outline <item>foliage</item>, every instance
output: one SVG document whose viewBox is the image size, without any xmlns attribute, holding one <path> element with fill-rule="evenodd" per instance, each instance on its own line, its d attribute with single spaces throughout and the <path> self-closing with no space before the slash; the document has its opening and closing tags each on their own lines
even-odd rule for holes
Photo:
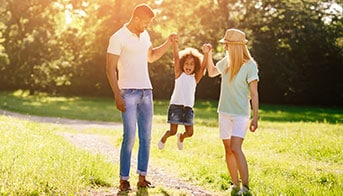
<svg viewBox="0 0 343 196">
<path fill-rule="evenodd" d="M 292 1 L 280 1 L 269 0 L 254 4 L 246 5 L 247 13 L 240 22 L 244 28 L 248 29 L 251 33 L 253 53 L 260 64 L 261 76 L 261 81 L 260 85 L 262 99 L 269 103 L 285 102 L 289 103 L 312 104 L 342 104 L 343 92 L 343 87 L 340 83 L 340 77 L 338 73 L 342 70 L 341 65 L 343 61 L 343 46 L 342 41 L 343 35 L 342 6 L 340 12 L 335 5 L 329 2 L 315 1 L 300 1 L 296 0 Z"/>
<path fill-rule="evenodd" d="M 343 39 L 342 6 L 335 1 L 295 0 L 269 0 L 261 1 L 225 0 L 186 1 L 176 0 L 138 0 L 130 1 L 116 0 L 112 1 L 100 0 L 85 1 L 69 0 L 28 0 L 24 2 L 17 0 L 0 1 L 0 84 L 0 90 L 28 89 L 33 93 L 39 91 L 79 95 L 112 95 L 105 73 L 106 53 L 109 37 L 125 23 L 129 20 L 134 6 L 139 3 L 148 3 L 158 14 L 149 29 L 154 47 L 164 42 L 170 33 L 176 32 L 180 35 L 179 48 L 192 47 L 200 49 L 202 44 L 207 42 L 212 43 L 216 61 L 223 57 L 223 47 L 217 43 L 227 28 L 238 28 L 247 32 L 248 46 L 259 65 L 260 75 L 260 100 L 265 103 L 278 103 L 330 105 L 343 105 L 343 85 L 339 80 L 343 58 Z M 172 64 L 172 53 L 170 49 L 160 60 L 150 65 L 150 74 L 156 98 L 169 99 L 174 83 Z M 206 75 L 198 85 L 197 98 L 218 99 L 220 78 L 209 79 Z"/>
<path fill-rule="evenodd" d="M 87 22 L 89 22 L 85 16 L 85 10 L 89 10 L 96 9 L 95 5 L 91 6 L 75 2 L 61 1 L 29 0 L 24 2 L 16 0 L 11 0 L 1 5 L 4 8 L 1 14 L 6 16 L 7 20 L 2 21 L 6 27 L 3 31 L 4 41 L 3 45 L 9 60 L 8 64 L 2 66 L 2 76 L 0 80 L 5 84 L 2 88 L 23 88 L 28 89 L 32 92 L 39 91 L 56 92 L 59 86 L 67 86 L 71 85 L 71 78 L 78 76 L 86 71 L 82 65 L 86 65 L 94 59 L 92 45 L 95 36 L 94 30 L 97 25 L 96 21 L 93 17 L 90 21 L 92 25 L 88 26 Z"/>
</svg>

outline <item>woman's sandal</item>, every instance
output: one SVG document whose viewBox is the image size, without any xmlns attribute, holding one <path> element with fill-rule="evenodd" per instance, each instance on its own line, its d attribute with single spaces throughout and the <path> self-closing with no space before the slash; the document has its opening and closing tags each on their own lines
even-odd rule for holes
<svg viewBox="0 0 343 196">
<path fill-rule="evenodd" d="M 146 180 L 143 181 L 145 182 L 137 182 L 137 187 L 140 188 L 155 188 L 155 186 L 150 182 Z"/>
</svg>

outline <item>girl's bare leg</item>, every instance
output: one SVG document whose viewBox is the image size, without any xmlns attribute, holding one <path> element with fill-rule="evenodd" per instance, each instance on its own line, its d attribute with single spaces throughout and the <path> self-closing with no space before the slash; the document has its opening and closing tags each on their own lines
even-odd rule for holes
<svg viewBox="0 0 343 196">
<path fill-rule="evenodd" d="M 186 126 L 185 124 L 185 132 L 180 135 L 180 141 L 183 142 L 185 138 L 191 137 L 193 136 L 194 130 L 193 126 Z"/>
<path fill-rule="evenodd" d="M 177 131 L 178 125 L 176 124 L 170 124 L 170 130 L 166 131 L 162 137 L 161 140 L 162 143 L 165 143 L 168 138 L 168 137 L 173 136 L 177 133 Z"/>
</svg>

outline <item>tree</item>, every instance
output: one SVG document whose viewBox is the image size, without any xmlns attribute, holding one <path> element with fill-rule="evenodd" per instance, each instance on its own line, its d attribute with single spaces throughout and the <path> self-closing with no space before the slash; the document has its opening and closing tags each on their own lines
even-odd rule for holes
<svg viewBox="0 0 343 196">
<path fill-rule="evenodd" d="M 2 31 L 4 39 L 2 46 L 9 60 L 7 64 L 2 64 L 1 75 L 5 85 L 4 89 L 19 88 L 29 89 L 31 93 L 39 91 L 55 92 L 58 86 L 70 85 L 70 80 L 77 71 L 76 66 L 84 63 L 91 59 L 89 47 L 83 47 L 92 44 L 91 33 L 83 33 L 81 30 L 82 26 L 80 18 L 73 26 L 68 26 L 66 19 L 72 19 L 64 17 L 69 13 L 69 17 L 75 17 L 83 18 L 81 10 L 86 7 L 78 1 L 60 1 L 30 0 L 25 1 L 12 0 L 4 2 L 2 5 L 1 15 L 5 16 L 2 21 L 5 27 Z M 80 10 L 75 6 L 79 6 Z"/>
<path fill-rule="evenodd" d="M 249 3 L 245 5 L 247 10 L 244 18 L 240 22 L 243 28 L 249 29 L 253 52 L 260 65 L 261 75 L 260 87 L 262 100 L 271 103 L 314 104 L 342 104 L 343 96 L 343 89 L 339 82 L 342 60 L 342 41 L 343 35 L 342 20 L 342 13 L 337 12 L 329 13 L 330 7 L 334 4 L 332 1 L 320 2 L 312 0 L 302 1 L 291 1 L 281 0 L 279 1 L 269 0 L 253 3 Z"/>
<path fill-rule="evenodd" d="M 149 30 L 153 46 L 161 44 L 171 32 L 179 33 L 179 48 L 192 47 L 201 50 L 202 43 L 212 43 L 215 57 L 215 62 L 224 56 L 224 49 L 217 41 L 222 38 L 227 28 L 237 28 L 246 32 L 249 46 L 253 56 L 259 65 L 261 83 L 259 83 L 261 102 L 266 103 L 319 104 L 332 104 L 343 105 L 343 83 L 339 82 L 343 55 L 343 41 L 342 6 L 334 1 L 296 0 L 263 0 L 256 1 L 234 0 L 211 0 L 197 1 L 165 0 L 161 1 L 149 0 L 124 1 L 120 0 L 109 1 L 105 0 L 56 0 L 52 1 L 38 0 L 21 1 L 17 0 L 0 1 L 0 81 L 2 90 L 21 88 L 40 91 L 86 95 L 112 95 L 105 73 L 106 53 L 109 37 L 130 19 L 131 12 L 137 3 L 148 3 L 158 13 Z M 154 97 L 169 99 L 174 85 L 172 49 L 159 60 L 149 65 L 150 76 L 155 90 Z M 197 98 L 218 98 L 220 78 L 212 79 L 204 77 L 197 87 Z"/>
</svg>

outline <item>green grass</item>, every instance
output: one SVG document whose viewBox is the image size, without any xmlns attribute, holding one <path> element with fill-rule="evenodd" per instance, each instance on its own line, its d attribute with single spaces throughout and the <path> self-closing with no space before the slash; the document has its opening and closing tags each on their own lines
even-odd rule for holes
<svg viewBox="0 0 343 196">
<path fill-rule="evenodd" d="M 0 116 L 0 195 L 42 195 L 42 193 L 50 195 L 73 195 L 81 192 L 89 187 L 95 187 L 99 186 L 104 187 L 111 186 L 114 181 L 112 176 L 117 175 L 118 168 L 99 155 L 94 155 L 78 149 L 74 146 L 65 140 L 62 136 L 56 135 L 56 132 L 61 132 L 65 129 L 56 126 L 29 122 L 8 117 Z"/>
<path fill-rule="evenodd" d="M 37 95 L 29 96 L 28 91 L 19 90 L 14 92 L 0 92 L 0 108 L 6 110 L 32 115 L 56 117 L 61 117 L 73 119 L 93 120 L 104 121 L 111 121 L 120 122 L 121 120 L 121 114 L 116 110 L 113 98 L 70 97 L 50 96 L 42 93 Z M 312 122 L 343 123 L 343 108 L 304 107 L 294 106 L 272 105 L 261 105 L 259 110 L 261 121 L 286 122 Z M 199 124 L 207 126 L 217 126 L 217 101 L 213 101 L 197 100 L 195 106 L 195 121 Z M 155 122 L 165 122 L 169 101 L 161 101 L 155 100 L 154 104 Z"/>
<path fill-rule="evenodd" d="M 243 146 L 249 165 L 251 189 L 255 195 L 341 195 L 343 191 L 343 109 L 291 106 L 261 105 L 259 127 L 256 133 L 248 133 Z M 195 107 L 195 132 L 193 138 L 184 141 L 184 151 L 179 151 L 176 146 L 176 138 L 172 137 L 167 141 L 165 149 L 161 151 L 157 149 L 157 143 L 161 136 L 169 127 L 166 121 L 166 113 L 168 106 L 168 101 L 154 100 L 154 118 L 151 154 L 151 164 L 156 165 L 166 171 L 177 175 L 181 178 L 208 189 L 219 195 L 228 194 L 226 190 L 229 186 L 230 178 L 224 161 L 223 146 L 218 135 L 216 106 L 218 102 L 197 100 Z M 112 99 L 107 99 L 72 97 L 71 98 L 43 95 L 28 96 L 24 92 L 18 91 L 14 93 L 0 93 L 0 108 L 13 111 L 37 115 L 62 117 L 91 120 L 114 121 L 120 122 L 120 113 L 116 110 Z M 119 130 L 107 131 L 94 130 L 90 132 L 106 134 L 116 147 L 120 147 L 121 134 L 117 134 Z M 166 192 L 172 195 L 181 195 L 182 193 L 162 187 L 149 194 Z M 48 125 L 34 124 L 24 122 L 27 126 L 28 132 Z M 52 130 L 42 129 L 42 134 L 56 132 L 60 128 L 56 127 Z M 40 158 L 48 156 L 44 154 L 40 156 L 32 156 L 38 163 Z M 64 155 L 79 161 L 83 159 L 72 155 Z M 31 143 L 28 148 L 35 149 L 40 145 Z M 75 192 L 88 185 L 80 186 L 70 192 Z M 10 123 L 17 125 L 23 123 L 18 120 Z M 112 175 L 100 176 L 100 179 L 110 178 Z M 43 177 L 43 181 L 49 183 L 51 179 Z M 51 162 L 47 162 L 47 168 L 54 166 Z M 37 191 L 45 194 L 45 189 L 41 188 Z M 12 178 L 21 183 L 19 176 Z M 14 188 L 12 193 L 22 193 Z M 68 105 L 68 110 L 63 109 L 62 105 Z M 1 138 L 5 138 L 1 130 L 0 134 Z M 60 149 L 64 144 L 54 148 Z M 179 127 L 179 131 L 183 131 L 183 127 Z M 36 140 L 38 144 L 44 140 Z M 113 185 L 117 186 L 117 178 Z M 31 192 L 38 190 L 30 188 Z M 114 165 L 114 170 L 119 169 Z M 99 172 L 104 170 L 99 167 Z M 118 174 L 114 174 L 116 179 Z"/>
<path fill-rule="evenodd" d="M 98 193 L 101 195 L 104 193 L 115 193 L 115 188 L 118 181 L 117 177 L 119 168 L 118 164 L 109 163 L 107 158 L 100 155 L 95 155 L 77 148 L 71 144 L 58 134 L 66 131 L 75 132 L 78 131 L 52 124 L 36 123 L 17 119 L 0 115 L 0 195 L 92 195 Z M 158 187 L 149 191 L 149 195 L 187 195 L 183 191 L 175 189 L 175 190 L 165 187 Z M 136 195 L 146 195 L 145 190 L 139 190 Z M 106 129 L 99 131 L 104 134 L 114 133 Z M 88 133 L 94 132 L 99 130 L 88 129 L 84 131 Z M 137 179 L 132 178 L 132 185 L 136 184 Z M 91 194 L 87 191 L 92 188 Z"/>
<path fill-rule="evenodd" d="M 30 97 L 27 91 L 19 90 L 13 93 L 0 92 L 0 108 L 11 111 L 20 113 L 40 116 L 61 117 L 72 119 L 94 120 L 101 121 L 115 121 L 119 122 L 121 119 L 120 113 L 116 112 L 114 101 L 113 99 L 99 98 L 67 97 L 53 96 L 49 96 L 45 94 L 38 94 Z"/>
<path fill-rule="evenodd" d="M 248 133 L 243 147 L 249 164 L 252 190 L 257 195 L 339 195 L 343 191 L 342 187 L 343 183 L 343 157 L 342 153 L 343 139 L 343 129 L 342 125 L 336 124 L 335 125 L 322 123 L 306 123 L 260 122 L 260 129 L 255 133 Z M 225 191 L 229 186 L 229 176 L 224 161 L 223 147 L 218 137 L 218 133 L 217 128 L 215 128 L 198 125 L 193 138 L 185 141 L 184 146 L 184 150 L 181 152 L 176 149 L 176 139 L 173 138 L 167 141 L 165 150 L 161 151 L 152 147 L 152 153 L 154 160 L 160 165 L 167 168 L 171 172 L 178 168 L 177 172 L 185 179 L 195 182 L 200 185 L 213 190 Z M 163 131 L 168 126 L 162 126 L 154 129 L 158 134 L 153 136 L 153 145 L 155 145 Z"/>
</svg>

